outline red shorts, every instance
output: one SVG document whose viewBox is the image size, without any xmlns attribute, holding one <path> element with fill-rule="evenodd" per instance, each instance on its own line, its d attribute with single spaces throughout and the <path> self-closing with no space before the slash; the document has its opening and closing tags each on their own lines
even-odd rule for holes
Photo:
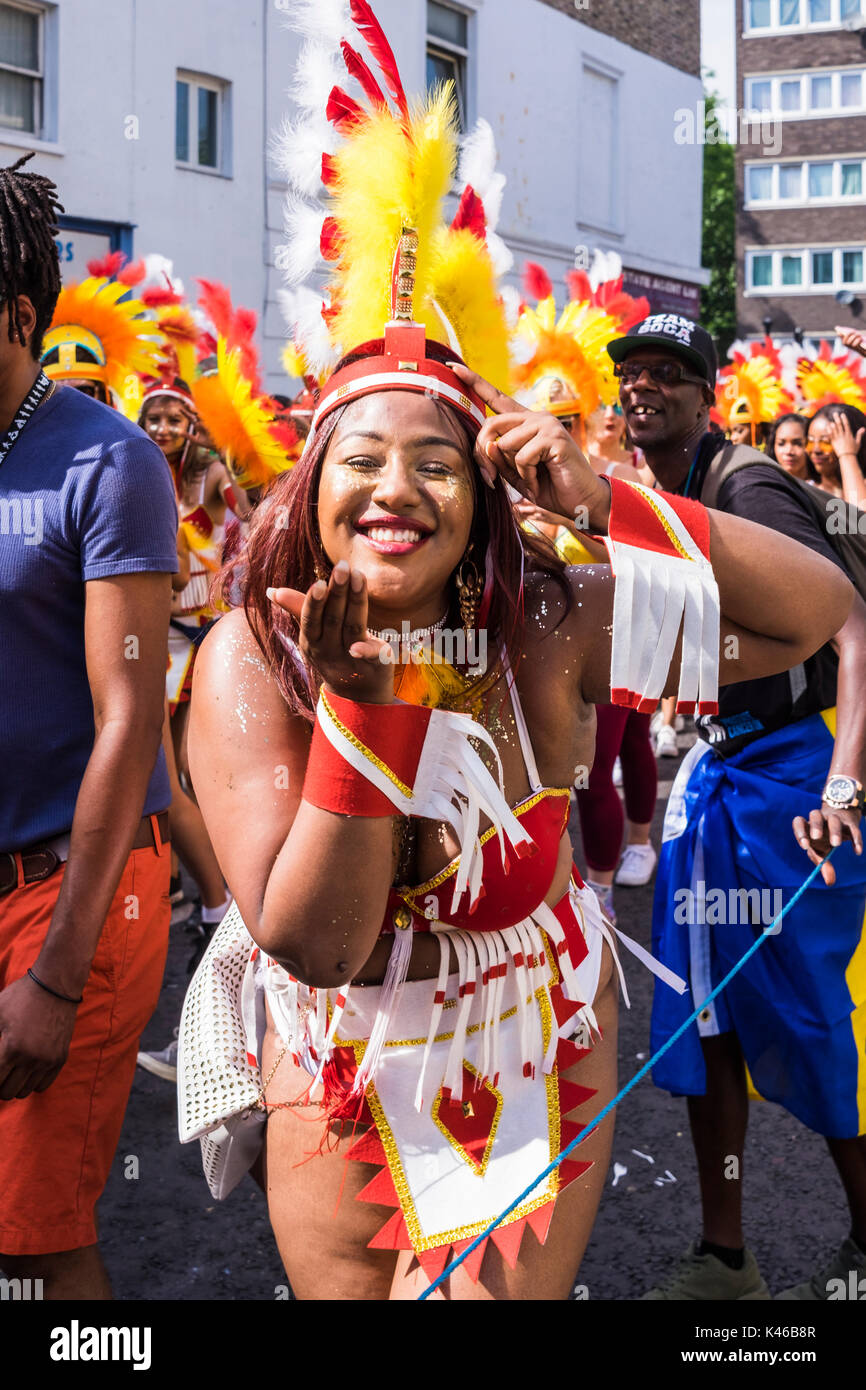
<svg viewBox="0 0 866 1390">
<path fill-rule="evenodd" d="M 134 1073 L 140 1036 L 155 1008 L 161 987 L 168 942 L 170 853 L 167 845 L 132 850 L 111 904 L 78 1012 L 68 1057 L 56 1080 L 44 1093 L 0 1103 L 0 1252 L 12 1255 L 36 1255 L 75 1249 L 96 1243 L 95 1206 L 105 1186 L 117 1146 Z M 66 866 L 61 866 L 49 879 L 21 887 L 0 898 L 0 989 L 22 976 L 35 961 L 49 926 Z"/>
</svg>

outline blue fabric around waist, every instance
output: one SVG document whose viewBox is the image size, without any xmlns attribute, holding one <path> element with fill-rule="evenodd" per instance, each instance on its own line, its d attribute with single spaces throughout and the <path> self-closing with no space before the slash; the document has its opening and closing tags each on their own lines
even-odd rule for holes
<svg viewBox="0 0 866 1390">
<path fill-rule="evenodd" d="M 779 900 L 787 904 L 812 866 L 792 835 L 791 820 L 819 806 L 834 743 L 823 717 L 817 714 L 765 736 L 724 761 L 709 748 L 690 768 L 686 785 L 675 786 L 668 807 L 654 899 L 652 952 L 668 966 L 692 980 L 689 916 L 702 918 L 710 944 L 712 984 L 716 985 L 771 921 Z M 866 1130 L 866 943 L 862 942 L 866 901 L 866 857 L 844 843 L 834 856 L 837 884 L 829 888 L 819 879 L 724 990 L 721 1028 L 734 1027 L 758 1093 L 783 1105 L 808 1126 L 827 1136 L 852 1137 Z M 663 1057 L 652 1072 L 655 1084 L 676 1094 L 704 1094 L 706 1078 L 699 1032 L 694 1025 Z M 652 1013 L 651 1044 L 654 1052 L 701 1000 L 656 989 Z M 754 924 L 730 894 L 739 889 L 764 891 L 764 911 Z M 707 899 L 703 908 L 695 900 L 693 873 L 696 855 Z"/>
</svg>

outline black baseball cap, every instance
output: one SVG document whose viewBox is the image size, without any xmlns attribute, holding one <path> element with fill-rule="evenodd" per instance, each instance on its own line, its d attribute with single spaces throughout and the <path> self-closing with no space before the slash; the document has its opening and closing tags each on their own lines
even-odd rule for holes
<svg viewBox="0 0 866 1390">
<path fill-rule="evenodd" d="M 648 317 L 636 325 L 627 335 L 615 339 L 607 345 L 607 351 L 614 363 L 621 363 L 632 351 L 649 346 L 662 348 L 686 362 L 714 388 L 718 369 L 718 358 L 711 335 L 695 322 L 676 314 L 657 313 Z"/>
</svg>

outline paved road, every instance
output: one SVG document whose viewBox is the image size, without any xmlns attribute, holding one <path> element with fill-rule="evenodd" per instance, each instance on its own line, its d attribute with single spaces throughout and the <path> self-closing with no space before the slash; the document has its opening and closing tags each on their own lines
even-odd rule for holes
<svg viewBox="0 0 866 1390">
<path fill-rule="evenodd" d="M 103 1247 L 117 1298 L 135 1300 L 271 1300 L 286 1281 L 269 1227 L 264 1199 L 252 1181 L 245 1181 L 225 1203 L 214 1203 L 202 1177 L 197 1144 L 181 1147 L 177 1141 L 174 1087 L 138 1069 L 113 1172 L 100 1208 Z M 612 1160 L 628 1170 L 616 1182 L 611 1168 L 596 1225 L 579 1277 L 591 1300 L 634 1299 L 669 1270 L 700 1226 L 697 1187 L 684 1103 L 666 1096 L 645 1079 L 619 1108 Z M 754 1104 L 746 1160 L 746 1219 L 749 1242 L 772 1291 L 804 1278 L 847 1232 L 844 1200 L 823 1142 L 774 1105 Z M 632 1009 L 622 1010 L 619 1053 L 621 1080 L 633 1075 L 647 1055 L 652 978 L 626 955 Z M 186 980 L 187 941 L 181 928 L 173 931 L 165 986 L 158 1011 L 145 1034 L 144 1047 L 164 1047 L 178 1018 Z M 648 946 L 652 886 L 644 889 L 617 889 L 617 908 L 622 928 Z M 664 805 L 677 762 L 660 760 L 662 782 L 652 838 L 658 845 Z M 577 857 L 581 863 L 579 831 L 574 829 Z M 683 751 L 691 738 L 680 736 Z"/>
</svg>

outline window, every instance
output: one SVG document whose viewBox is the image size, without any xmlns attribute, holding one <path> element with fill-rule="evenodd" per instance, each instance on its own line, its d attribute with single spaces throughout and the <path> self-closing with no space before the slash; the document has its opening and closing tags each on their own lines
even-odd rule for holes
<svg viewBox="0 0 866 1390">
<path fill-rule="evenodd" d="M 619 79 L 594 67 L 584 64 L 582 71 L 580 102 L 581 129 L 593 131 L 592 141 L 581 141 L 578 187 L 581 191 L 581 222 L 587 225 L 616 231 L 621 230 Z"/>
<path fill-rule="evenodd" d="M 772 255 L 754 255 L 751 262 L 752 272 L 752 284 L 755 288 L 762 287 L 771 287 L 773 279 L 772 273 L 773 265 Z"/>
<path fill-rule="evenodd" d="M 816 285 L 833 284 L 833 253 L 830 251 L 812 252 L 812 282 Z"/>
<path fill-rule="evenodd" d="M 771 250 L 761 247 L 745 251 L 746 294 L 832 294 L 849 288 L 865 289 L 866 246 L 855 247 L 787 247 Z"/>
<path fill-rule="evenodd" d="M 795 164 L 793 165 L 781 165 L 779 171 L 779 199 L 802 199 L 803 182 L 802 173 L 802 165 Z"/>
<path fill-rule="evenodd" d="M 176 82 L 175 156 L 177 163 L 188 167 L 228 174 L 227 106 L 229 85 L 213 78 L 180 73 Z"/>
<path fill-rule="evenodd" d="M 452 81 L 454 85 L 461 129 L 466 130 L 468 122 L 466 99 L 466 75 L 468 55 L 468 17 L 466 13 L 434 0 L 427 0 L 427 17 L 426 78 L 428 89 L 441 82 Z"/>
<path fill-rule="evenodd" d="M 42 11 L 4 3 L 0 7 L 0 126 L 38 137 L 42 135 L 43 63 Z"/>
<path fill-rule="evenodd" d="M 772 84 L 768 81 L 751 81 L 749 109 L 760 111 L 767 111 L 771 109 L 772 95 Z"/>
<path fill-rule="evenodd" d="M 827 109 L 832 106 L 832 80 L 830 76 L 821 76 L 811 78 L 810 89 L 811 108 L 816 110 Z"/>
<path fill-rule="evenodd" d="M 816 198 L 828 198 L 833 196 L 833 163 L 815 163 L 809 165 L 809 196 Z"/>
<path fill-rule="evenodd" d="M 864 200 L 864 157 L 850 157 L 845 159 L 809 161 L 805 164 L 795 163 L 774 164 L 761 162 L 747 165 L 745 179 L 745 205 L 785 202 L 802 204 L 835 202 L 840 203 L 844 200 Z"/>
<path fill-rule="evenodd" d="M 838 28 L 848 20 L 860 15 L 862 10 L 861 0 L 748 0 L 745 8 L 746 34 L 771 32 L 784 33 L 794 30 L 805 31 Z"/>
<path fill-rule="evenodd" d="M 864 103 L 864 79 L 866 67 L 830 71 L 825 69 L 813 73 L 788 72 L 776 76 L 747 78 L 745 83 L 746 105 L 750 110 L 765 113 L 784 119 L 794 119 L 816 115 L 852 114 L 866 110 Z"/>
<path fill-rule="evenodd" d="M 773 195 L 772 186 L 772 165 L 749 167 L 747 171 L 748 202 L 754 202 L 771 200 Z"/>
</svg>

